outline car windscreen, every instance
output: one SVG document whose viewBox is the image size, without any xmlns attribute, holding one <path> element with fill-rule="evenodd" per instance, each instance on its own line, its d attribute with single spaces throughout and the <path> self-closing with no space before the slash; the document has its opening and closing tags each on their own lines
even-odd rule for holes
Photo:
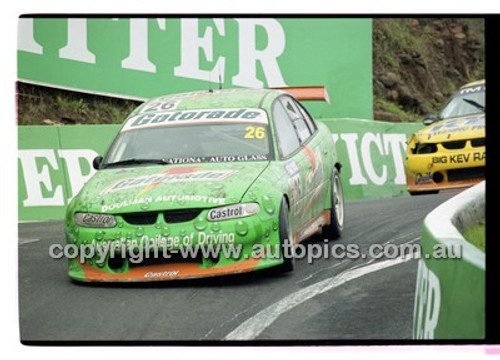
<svg viewBox="0 0 500 360">
<path fill-rule="evenodd" d="M 198 115 L 202 110 L 190 111 L 196 115 L 189 115 L 188 111 L 177 112 L 177 116 L 173 116 L 174 112 L 167 116 L 157 114 L 147 117 L 143 115 L 128 120 L 108 151 L 105 160 L 105 164 L 118 163 L 132 159 L 151 160 L 162 160 L 162 162 L 174 164 L 209 162 L 254 161 L 272 160 L 272 149 L 269 128 L 266 113 L 259 109 L 252 109 L 254 118 L 247 108 L 243 114 L 249 114 L 246 118 L 239 116 L 231 118 L 233 114 L 241 115 L 243 111 L 236 109 L 231 112 L 227 110 L 218 110 L 217 114 L 212 110 L 203 110 L 209 114 Z"/>
<path fill-rule="evenodd" d="M 475 87 L 463 88 L 454 95 L 440 113 L 440 117 L 443 119 L 464 116 L 484 112 L 485 104 L 485 86 L 479 86 Z"/>
</svg>

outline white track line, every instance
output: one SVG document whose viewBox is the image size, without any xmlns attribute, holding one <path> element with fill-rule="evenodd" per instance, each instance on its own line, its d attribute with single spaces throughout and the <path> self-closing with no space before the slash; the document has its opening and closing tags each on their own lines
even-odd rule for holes
<svg viewBox="0 0 500 360">
<path fill-rule="evenodd" d="M 349 260 L 344 260 L 342 261 L 334 264 L 325 268 L 323 268 L 319 270 L 312 273 L 306 277 L 297 281 L 296 280 L 296 284 L 306 281 L 313 277 L 319 273 L 325 271 L 330 270 L 337 267 L 345 264 L 349 262 Z"/>
<path fill-rule="evenodd" d="M 242 323 L 235 329 L 225 336 L 224 340 L 250 340 L 254 339 L 259 335 L 276 320 L 279 316 L 315 296 L 340 286 L 350 281 L 371 273 L 390 267 L 412 260 L 414 256 L 408 256 L 404 258 L 393 259 L 375 263 L 354 269 L 350 269 L 342 273 L 335 277 L 323 280 L 293 293 L 264 309 Z"/>
<path fill-rule="evenodd" d="M 36 238 L 19 238 L 19 245 L 23 245 L 25 244 L 32 243 L 40 241 L 40 239 Z"/>
<path fill-rule="evenodd" d="M 321 269 L 314 272 L 304 278 L 300 279 L 301 280 L 296 281 L 296 284 L 306 281 L 310 279 L 316 275 L 322 272 L 332 269 L 353 260 L 344 260 L 339 263 L 334 263 L 336 264 Z M 419 231 L 412 232 L 407 234 L 400 235 L 385 242 L 381 244 L 383 246 L 393 242 L 397 240 L 400 240 L 413 235 L 418 234 L 420 233 L 420 229 Z M 407 242 L 398 245 L 401 245 L 408 244 L 417 240 L 420 239 L 420 236 L 417 237 Z M 369 261 L 361 265 L 367 265 L 373 261 Z M 361 256 L 365 255 L 367 254 L 362 252 Z M 364 258 L 368 258 L 367 256 Z M 356 268 L 358 267 L 360 266 L 356 266 Z M 351 268 L 352 269 L 355 267 Z"/>
</svg>

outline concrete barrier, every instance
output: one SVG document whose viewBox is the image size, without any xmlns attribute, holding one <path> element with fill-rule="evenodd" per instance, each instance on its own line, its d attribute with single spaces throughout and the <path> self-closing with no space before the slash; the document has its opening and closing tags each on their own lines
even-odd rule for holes
<svg viewBox="0 0 500 360">
<path fill-rule="evenodd" d="M 422 252 L 418 270 L 414 308 L 413 339 L 484 339 L 485 332 L 485 254 L 463 238 L 461 232 L 465 229 L 483 219 L 485 215 L 485 180 L 479 184 L 461 193 L 444 203 L 428 214 L 424 221 L 421 240 Z"/>
</svg>

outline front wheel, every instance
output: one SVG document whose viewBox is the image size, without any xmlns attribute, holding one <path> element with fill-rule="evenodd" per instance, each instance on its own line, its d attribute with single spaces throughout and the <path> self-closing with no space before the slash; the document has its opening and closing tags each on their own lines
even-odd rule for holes
<svg viewBox="0 0 500 360">
<path fill-rule="evenodd" d="M 343 228 L 345 211 L 344 210 L 344 201 L 342 185 L 339 172 L 337 168 L 334 168 L 331 178 L 331 201 L 332 205 L 330 211 L 330 224 L 323 227 L 323 231 L 322 232 L 324 237 L 330 240 L 334 240 L 340 237 L 342 233 Z"/>
<path fill-rule="evenodd" d="M 277 273 L 284 273 L 293 271 L 295 266 L 295 260 L 293 256 L 293 244 L 292 233 L 289 221 L 289 214 L 288 205 L 284 197 L 280 205 L 279 226 L 280 245 L 281 255 L 283 258 L 283 263 L 277 267 Z"/>
</svg>

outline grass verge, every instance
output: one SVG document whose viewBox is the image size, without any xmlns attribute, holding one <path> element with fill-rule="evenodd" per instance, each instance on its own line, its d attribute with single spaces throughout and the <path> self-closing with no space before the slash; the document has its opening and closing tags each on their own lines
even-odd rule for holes
<svg viewBox="0 0 500 360">
<path fill-rule="evenodd" d="M 466 240 L 475 246 L 479 249 L 484 252 L 485 250 L 485 244 L 486 234 L 485 225 L 485 221 L 480 221 L 478 224 L 474 225 L 463 231 L 463 235 Z"/>
</svg>

